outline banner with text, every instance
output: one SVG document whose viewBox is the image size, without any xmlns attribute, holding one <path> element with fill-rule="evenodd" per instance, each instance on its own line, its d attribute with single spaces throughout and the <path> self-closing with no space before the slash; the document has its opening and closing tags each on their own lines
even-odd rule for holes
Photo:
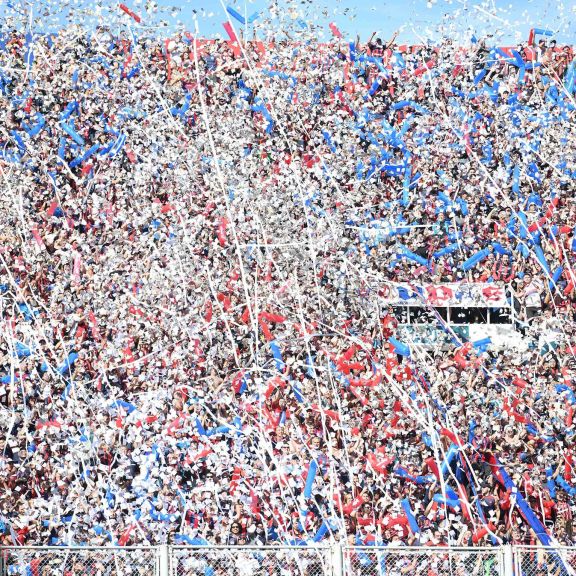
<svg viewBox="0 0 576 576">
<path fill-rule="evenodd" d="M 394 306 L 475 307 L 486 307 L 493 308 L 509 306 L 506 296 L 506 285 L 491 283 L 446 283 L 448 284 L 424 285 L 394 284 L 387 284 L 382 287 L 380 295 L 385 304 Z"/>
</svg>

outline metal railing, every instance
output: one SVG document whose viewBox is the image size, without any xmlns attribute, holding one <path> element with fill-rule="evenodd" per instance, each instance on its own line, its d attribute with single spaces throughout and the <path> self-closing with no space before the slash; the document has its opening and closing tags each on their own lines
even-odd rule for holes
<svg viewBox="0 0 576 576">
<path fill-rule="evenodd" d="M 0 576 L 76 576 L 80 575 L 97 576 L 550 576 L 574 576 L 576 572 L 576 548 L 554 547 L 505 546 L 486 548 L 339 546 L 328 547 L 248 546 L 153 546 L 145 547 L 0 547 Z"/>
</svg>

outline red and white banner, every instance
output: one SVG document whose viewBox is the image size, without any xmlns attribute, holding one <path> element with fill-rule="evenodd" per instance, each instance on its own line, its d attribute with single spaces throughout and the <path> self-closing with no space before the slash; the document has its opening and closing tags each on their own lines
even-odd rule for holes
<svg viewBox="0 0 576 576">
<path fill-rule="evenodd" d="M 381 289 L 380 295 L 385 304 L 397 306 L 413 306 L 424 307 L 428 306 L 441 307 L 503 307 L 508 306 L 506 295 L 505 285 L 493 283 L 451 283 L 447 284 L 426 285 L 388 284 Z"/>
</svg>

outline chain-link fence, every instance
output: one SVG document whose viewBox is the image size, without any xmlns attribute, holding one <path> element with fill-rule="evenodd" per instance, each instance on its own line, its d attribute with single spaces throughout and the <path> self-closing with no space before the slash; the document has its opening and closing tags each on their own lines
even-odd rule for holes
<svg viewBox="0 0 576 576">
<path fill-rule="evenodd" d="M 439 547 L 435 548 L 382 547 L 345 547 L 343 551 L 342 563 L 343 571 L 343 576 L 437 576 L 503 576 L 503 555 L 501 550 L 497 548 L 485 549 L 466 549 Z"/>
<path fill-rule="evenodd" d="M 154 576 L 158 574 L 158 553 L 156 548 L 63 548 L 57 547 L 45 548 L 16 547 L 12 548 L 0 548 L 0 576 L 16 575 L 29 576 L 76 576 L 80 575 L 95 576 Z"/>
<path fill-rule="evenodd" d="M 0 548 L 0 576 L 75 576 L 79 575 L 98 576 L 576 576 L 576 548 L 556 547 L 552 548 L 540 547 L 448 548 L 370 547 L 223 547 L 161 546 L 144 548 L 120 548 L 8 547 Z"/>
<path fill-rule="evenodd" d="M 330 548 L 280 547 L 259 548 L 255 547 L 204 547 L 200 548 L 182 547 L 172 547 L 170 553 L 170 576 L 334 576 L 334 564 Z"/>
<path fill-rule="evenodd" d="M 550 575 L 559 576 L 573 576 L 576 572 L 576 548 L 558 547 L 551 548 L 539 547 L 514 547 L 514 566 L 515 576 L 546 576 Z"/>
</svg>

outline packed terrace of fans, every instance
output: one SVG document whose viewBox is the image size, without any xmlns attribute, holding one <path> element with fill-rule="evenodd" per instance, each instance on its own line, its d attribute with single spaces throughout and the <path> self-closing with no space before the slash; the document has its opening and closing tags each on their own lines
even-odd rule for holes
<svg viewBox="0 0 576 576">
<path fill-rule="evenodd" d="M 296 22 L 291 41 L 245 41 L 234 34 L 229 42 L 197 40 L 187 33 L 163 41 L 141 33 L 129 12 L 124 34 L 70 27 L 48 36 L 13 30 L 0 36 L 1 309 L 0 388 L 0 543 L 5 544 L 292 543 L 403 543 L 422 545 L 571 542 L 576 476 L 574 472 L 574 228 L 575 124 L 573 52 L 539 31 L 523 45 L 502 49 L 481 38 L 400 47 L 393 39 L 345 42 L 335 25 L 329 43 L 305 42 L 306 22 Z M 477 346 L 454 339 L 447 348 L 429 349 L 395 339 L 397 321 L 381 300 L 386 285 L 506 283 L 522 336 L 522 347 Z M 438 330 L 451 330 L 437 317 Z"/>
</svg>

